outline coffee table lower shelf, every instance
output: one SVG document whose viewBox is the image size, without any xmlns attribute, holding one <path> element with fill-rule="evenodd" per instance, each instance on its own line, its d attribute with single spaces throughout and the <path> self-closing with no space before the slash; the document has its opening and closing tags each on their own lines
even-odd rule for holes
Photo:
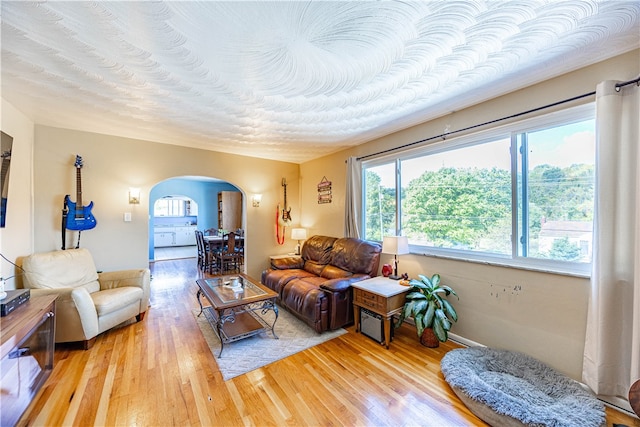
<svg viewBox="0 0 640 427">
<path fill-rule="evenodd" d="M 212 306 L 203 307 L 202 312 L 221 342 L 221 348 L 217 358 L 221 357 L 222 352 L 225 344 L 236 341 L 256 335 L 266 330 L 270 331 L 275 339 L 278 339 L 274 329 L 275 325 L 275 320 L 273 325 L 269 325 L 261 316 L 254 312 L 254 310 L 273 310 L 276 314 L 277 321 L 277 307 L 271 307 L 269 302 L 254 309 L 245 309 L 240 312 L 235 312 L 223 315 L 221 320 L 217 311 Z"/>
</svg>

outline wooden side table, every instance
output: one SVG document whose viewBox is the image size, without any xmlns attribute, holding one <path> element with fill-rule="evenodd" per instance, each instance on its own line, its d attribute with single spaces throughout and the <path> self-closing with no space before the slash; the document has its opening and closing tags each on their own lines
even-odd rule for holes
<svg viewBox="0 0 640 427">
<path fill-rule="evenodd" d="M 15 425 L 36 394 L 49 376 L 53 368 L 54 356 L 55 316 L 55 305 L 56 295 L 35 295 L 31 294 L 30 300 L 22 305 L 0 320 L 0 368 L 2 387 L 2 393 L 0 397 L 0 425 Z"/>
<path fill-rule="evenodd" d="M 401 285 L 397 281 L 381 276 L 373 278 L 353 283 L 353 293 L 354 319 L 356 327 L 356 332 L 360 332 L 360 308 L 364 308 L 382 316 L 384 320 L 384 344 L 388 350 L 391 337 L 391 321 L 393 316 L 400 313 L 405 303 L 405 297 L 410 287 Z"/>
</svg>

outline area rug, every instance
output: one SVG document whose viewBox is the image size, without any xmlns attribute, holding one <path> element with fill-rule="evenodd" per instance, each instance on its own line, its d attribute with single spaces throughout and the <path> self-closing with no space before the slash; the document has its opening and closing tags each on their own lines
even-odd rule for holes
<svg viewBox="0 0 640 427">
<path fill-rule="evenodd" d="M 275 339 L 270 331 L 264 331 L 257 335 L 237 341 L 225 344 L 221 357 L 217 357 L 220 351 L 220 341 L 208 321 L 204 313 L 198 317 L 199 309 L 192 310 L 196 320 L 214 356 L 224 379 L 228 380 L 299 352 L 337 337 L 346 333 L 344 329 L 329 331 L 319 334 L 286 310 L 280 308 L 278 318 L 275 327 L 275 332 L 279 339 Z M 267 323 L 272 324 L 274 314 L 270 310 L 265 316 Z"/>
</svg>

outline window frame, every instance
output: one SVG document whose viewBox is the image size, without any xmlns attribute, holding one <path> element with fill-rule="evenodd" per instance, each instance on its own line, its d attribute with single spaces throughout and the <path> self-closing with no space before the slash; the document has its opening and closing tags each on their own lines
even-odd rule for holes
<svg viewBox="0 0 640 427">
<path fill-rule="evenodd" d="M 590 102 L 578 106 L 564 109 L 522 120 L 513 121 L 504 125 L 447 139 L 419 147 L 414 147 L 362 161 L 362 170 L 361 229 L 366 231 L 366 173 L 369 168 L 393 163 L 395 170 L 396 220 L 395 228 L 397 236 L 402 234 L 402 198 L 401 167 L 402 161 L 420 157 L 482 144 L 502 138 L 511 139 L 511 254 L 502 254 L 418 245 L 410 243 L 409 247 L 412 254 L 467 261 L 471 262 L 582 277 L 589 277 L 591 273 L 591 263 L 576 262 L 527 257 L 518 254 L 518 238 L 522 220 L 518 221 L 518 148 L 517 139 L 519 135 L 588 120 L 595 120 L 595 102 Z"/>
</svg>

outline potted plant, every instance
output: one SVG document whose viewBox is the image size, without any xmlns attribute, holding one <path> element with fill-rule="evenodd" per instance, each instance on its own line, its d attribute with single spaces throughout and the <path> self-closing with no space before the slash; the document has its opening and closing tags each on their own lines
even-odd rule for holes
<svg viewBox="0 0 640 427">
<path fill-rule="evenodd" d="M 439 346 L 439 342 L 447 341 L 452 322 L 456 322 L 458 318 L 456 311 L 447 298 L 450 294 L 458 297 L 452 288 L 441 283 L 439 274 L 435 274 L 430 278 L 419 274 L 420 280 L 413 279 L 409 281 L 410 290 L 406 297 L 406 301 L 396 324 L 396 328 L 400 326 L 407 317 L 413 317 L 415 323 L 417 334 L 423 345 L 434 348 Z"/>
</svg>

